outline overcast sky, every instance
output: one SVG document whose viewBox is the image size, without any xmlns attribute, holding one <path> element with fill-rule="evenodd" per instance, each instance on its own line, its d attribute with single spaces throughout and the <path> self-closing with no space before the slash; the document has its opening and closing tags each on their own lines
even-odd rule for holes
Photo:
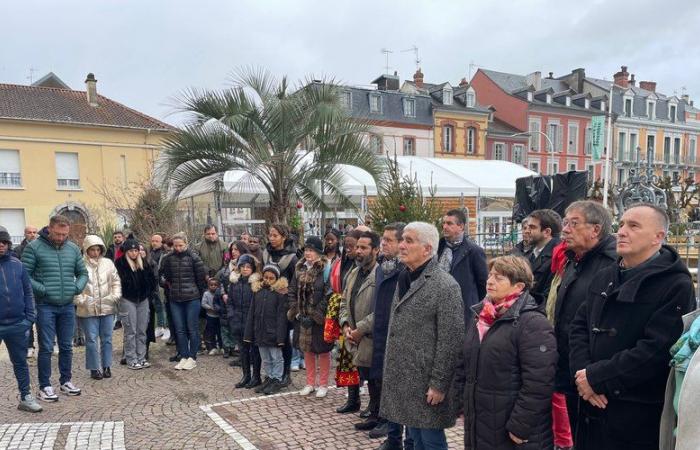
<svg viewBox="0 0 700 450">
<path fill-rule="evenodd" d="M 417 45 L 426 82 L 456 82 L 468 75 L 470 61 L 483 68 L 523 74 L 535 71 L 560 75 L 582 66 L 588 75 L 608 79 L 625 64 L 638 80 L 656 80 L 658 92 L 681 95 L 683 86 L 695 101 L 700 98 L 700 3 L 694 0 L 621 0 L 571 1 L 556 0 L 466 1 L 299 1 L 198 1 L 114 0 L 71 1 L 3 0 L 0 16 L 3 31 L 0 46 L 0 82 L 28 84 L 31 67 L 35 80 L 52 70 L 72 88 L 83 90 L 86 73 L 95 72 L 99 93 L 173 124 L 180 120 L 172 114 L 171 99 L 186 87 L 224 88 L 231 73 L 241 66 L 264 66 L 277 75 L 287 74 L 292 80 L 325 75 L 351 84 L 366 85 L 386 69 L 382 48 L 391 49 L 389 64 L 404 79 L 410 79 L 416 67 L 413 51 L 403 51 Z"/>
</svg>

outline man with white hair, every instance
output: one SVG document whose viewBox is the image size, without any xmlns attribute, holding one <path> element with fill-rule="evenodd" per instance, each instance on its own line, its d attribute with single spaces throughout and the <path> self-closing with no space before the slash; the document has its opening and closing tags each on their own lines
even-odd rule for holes
<svg viewBox="0 0 700 450">
<path fill-rule="evenodd" d="M 415 448 L 448 449 L 444 429 L 455 425 L 455 414 L 451 404 L 451 384 L 459 353 L 459 344 L 464 333 L 464 314 L 460 288 L 454 278 L 440 268 L 435 257 L 438 248 L 439 236 L 435 226 L 422 222 L 412 222 L 405 226 L 399 246 L 399 257 L 407 270 L 400 275 L 393 301 L 386 346 L 380 416 L 390 421 L 406 426 L 414 442 Z"/>
</svg>

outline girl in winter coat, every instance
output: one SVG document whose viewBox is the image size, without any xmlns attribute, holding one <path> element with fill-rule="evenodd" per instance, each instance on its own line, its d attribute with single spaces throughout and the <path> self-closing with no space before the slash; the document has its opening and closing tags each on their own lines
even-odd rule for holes
<svg viewBox="0 0 700 450">
<path fill-rule="evenodd" d="M 234 348 L 236 344 L 231 333 L 228 320 L 226 305 L 228 301 L 228 292 L 232 273 L 238 271 L 237 263 L 240 256 L 249 252 L 248 247 L 241 241 L 234 241 L 229 246 L 227 258 L 227 263 L 219 271 L 216 276 L 220 283 L 223 294 L 222 299 L 224 303 L 224 307 L 220 310 L 221 333 L 223 345 L 223 355 L 225 359 L 233 356 Z M 234 366 L 239 365 L 237 361 L 231 361 L 230 366 Z"/>
<path fill-rule="evenodd" d="M 91 373 L 91 378 L 98 380 L 111 377 L 112 353 L 112 334 L 114 322 L 114 316 L 118 311 L 119 300 L 122 295 L 121 281 L 113 262 L 104 256 L 106 252 L 106 248 L 101 238 L 95 235 L 87 235 L 83 243 L 85 265 L 88 271 L 89 280 L 83 292 L 75 296 L 76 313 L 86 336 L 86 367 Z M 97 341 L 98 336 L 100 343 L 98 351 Z"/>
<path fill-rule="evenodd" d="M 464 404 L 465 450 L 544 450 L 553 448 L 551 404 L 557 358 L 556 343 L 552 327 L 532 296 L 527 291 L 532 284 L 533 278 L 528 261 L 517 256 L 505 256 L 490 261 L 486 298 L 471 308 L 472 318 L 468 323 L 463 355 L 463 367 L 458 368 L 457 394 L 463 396 Z"/>
<path fill-rule="evenodd" d="M 266 381 L 256 388 L 256 392 L 261 392 L 267 395 L 275 394 L 282 388 L 283 366 L 284 362 L 282 353 L 282 349 L 287 339 L 287 279 L 280 276 L 280 268 L 274 264 L 267 264 L 263 270 L 262 281 L 258 276 L 252 284 L 254 298 L 247 319 L 244 342 L 250 345 L 255 345 L 259 350 L 266 375 Z"/>
<path fill-rule="evenodd" d="M 328 299 L 332 292 L 328 282 L 330 271 L 330 266 L 323 254 L 321 239 L 312 235 L 305 241 L 304 259 L 297 263 L 294 276 L 289 291 L 289 304 L 288 319 L 294 321 L 295 344 L 304 354 L 307 373 L 307 385 L 301 390 L 300 395 L 307 396 L 315 390 L 315 386 L 319 387 L 315 397 L 322 398 L 327 395 L 328 378 L 330 366 L 330 351 L 334 345 L 324 342 L 324 326 L 328 303 Z M 318 384 L 316 384 L 316 373 L 317 359 L 320 371 Z"/>
<path fill-rule="evenodd" d="M 238 388 L 253 388 L 261 385 L 260 372 L 261 360 L 257 347 L 243 339 L 250 309 L 253 298 L 252 284 L 260 280 L 260 275 L 257 269 L 258 263 L 252 255 L 244 254 L 237 259 L 238 269 L 231 272 L 229 279 L 228 298 L 226 305 L 229 329 L 234 343 L 238 345 L 240 350 L 240 361 L 243 374 L 242 379 L 234 386 Z"/>
<path fill-rule="evenodd" d="M 123 255 L 117 260 L 116 265 L 122 285 L 122 300 L 119 305 L 119 312 L 124 332 L 124 354 L 128 368 L 136 370 L 151 367 L 146 358 L 147 350 L 147 331 L 150 315 L 149 301 L 157 287 L 154 271 L 140 255 L 140 245 L 135 239 L 129 238 L 122 245 Z"/>
</svg>

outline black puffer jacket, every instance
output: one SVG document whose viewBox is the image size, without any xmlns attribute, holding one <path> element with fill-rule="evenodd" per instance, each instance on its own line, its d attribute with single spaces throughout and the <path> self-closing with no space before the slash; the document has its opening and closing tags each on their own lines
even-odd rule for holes
<svg viewBox="0 0 700 450">
<path fill-rule="evenodd" d="M 263 265 L 272 262 L 276 263 L 280 268 L 281 276 L 286 278 L 288 280 L 292 280 L 297 262 L 299 261 L 297 254 L 297 247 L 292 239 L 287 239 L 285 242 L 285 246 L 280 250 L 274 250 L 270 244 L 268 243 L 263 253 Z"/>
<path fill-rule="evenodd" d="M 528 293 L 524 293 L 503 316 L 494 323 L 480 343 L 477 327 L 478 317 L 484 303 L 475 304 L 470 310 L 471 316 L 468 323 L 462 361 L 457 371 L 458 393 L 463 393 L 465 426 L 465 450 L 510 450 L 514 449 L 537 450 L 552 449 L 551 398 L 554 391 L 554 377 L 557 359 L 556 344 L 552 328 L 536 302 Z M 516 446 L 510 438 L 508 432 L 529 442 Z"/>
<path fill-rule="evenodd" d="M 253 274 L 249 277 L 243 277 L 237 272 L 232 272 L 231 274 L 228 292 L 228 301 L 226 305 L 226 314 L 230 331 L 233 335 L 240 338 L 244 334 L 253 297 L 253 293 L 251 284 L 260 280 L 260 274 Z"/>
<path fill-rule="evenodd" d="M 286 278 L 282 277 L 270 287 L 265 287 L 259 277 L 252 284 L 254 296 L 250 311 L 247 316 L 244 341 L 250 342 L 259 347 L 279 347 L 287 341 L 287 295 L 288 283 Z"/>
<path fill-rule="evenodd" d="M 591 283 L 598 277 L 601 270 L 615 263 L 617 257 L 616 252 L 616 244 L 614 236 L 607 236 L 577 262 L 575 256 L 570 250 L 566 253 L 568 260 L 557 294 L 555 309 L 554 327 L 559 357 L 555 382 L 556 391 L 572 394 L 577 393 L 569 368 L 569 338 L 570 326 L 578 309 L 587 299 Z"/>
<path fill-rule="evenodd" d="M 135 303 L 139 303 L 152 297 L 157 288 L 157 281 L 152 268 L 146 260 L 142 260 L 144 269 L 132 270 L 127 260 L 128 256 L 124 254 L 115 262 L 115 266 L 118 272 L 122 288 L 122 298 Z"/>
<path fill-rule="evenodd" d="M 206 289 L 206 269 L 201 259 L 194 253 L 191 250 L 187 249 L 182 252 L 172 252 L 165 256 L 161 261 L 160 276 L 168 290 L 168 297 L 169 301 L 180 302 L 190 301 L 196 299 L 201 299 L 203 293 Z"/>
</svg>

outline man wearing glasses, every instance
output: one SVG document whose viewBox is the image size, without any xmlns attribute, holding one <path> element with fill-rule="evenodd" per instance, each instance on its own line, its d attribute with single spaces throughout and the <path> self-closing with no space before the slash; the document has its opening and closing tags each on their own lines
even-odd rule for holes
<svg viewBox="0 0 700 450">
<path fill-rule="evenodd" d="M 571 324 L 579 307 L 587 298 L 590 285 L 602 269 L 615 263 L 617 257 L 615 239 L 612 233 L 612 220 L 610 214 L 601 204 L 591 201 L 578 201 L 571 204 L 566 210 L 563 222 L 562 237 L 567 246 L 566 254 L 567 262 L 557 294 L 554 319 L 554 325 L 559 358 L 555 380 L 555 391 L 565 395 L 571 429 L 575 433 L 578 416 L 578 393 L 570 372 L 569 357 L 569 333 Z"/>
</svg>

